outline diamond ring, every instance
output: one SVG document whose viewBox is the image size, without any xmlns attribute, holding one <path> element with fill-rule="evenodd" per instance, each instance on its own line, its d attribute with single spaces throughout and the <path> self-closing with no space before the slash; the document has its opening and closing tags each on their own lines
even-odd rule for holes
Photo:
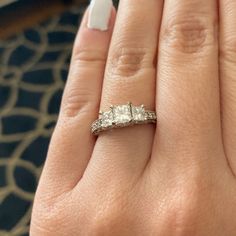
<svg viewBox="0 0 236 236">
<path fill-rule="evenodd" d="M 156 112 L 152 111 L 149 111 L 145 109 L 144 105 L 139 106 L 135 106 L 130 102 L 127 104 L 123 105 L 111 106 L 109 111 L 103 112 L 99 112 L 99 118 L 92 123 L 91 127 L 91 131 L 94 135 L 98 135 L 100 132 L 110 130 L 116 128 L 126 127 L 138 124 L 141 124 L 156 123 L 157 119 Z"/>
</svg>

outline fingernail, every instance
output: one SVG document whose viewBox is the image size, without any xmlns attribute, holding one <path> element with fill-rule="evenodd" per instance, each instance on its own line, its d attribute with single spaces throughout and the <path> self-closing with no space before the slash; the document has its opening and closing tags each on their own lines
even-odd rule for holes
<svg viewBox="0 0 236 236">
<path fill-rule="evenodd" d="M 113 4 L 112 0 L 92 0 L 89 7 L 89 13 L 88 24 L 88 28 L 93 29 L 104 31 L 108 30 L 109 22 L 111 14 L 111 12 Z"/>
</svg>

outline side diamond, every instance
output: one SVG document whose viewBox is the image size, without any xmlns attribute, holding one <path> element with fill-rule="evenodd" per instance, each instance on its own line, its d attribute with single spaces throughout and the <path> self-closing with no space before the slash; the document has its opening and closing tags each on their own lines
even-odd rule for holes
<svg viewBox="0 0 236 236">
<path fill-rule="evenodd" d="M 146 119 L 146 116 L 144 107 L 140 106 L 141 107 L 137 107 L 133 106 L 132 108 L 132 112 L 133 118 L 135 121 L 142 121 Z"/>
<path fill-rule="evenodd" d="M 107 127 L 112 126 L 113 120 L 113 115 L 112 111 L 106 111 L 108 112 L 104 112 L 102 115 L 101 122 L 102 120 L 102 127 Z"/>
</svg>

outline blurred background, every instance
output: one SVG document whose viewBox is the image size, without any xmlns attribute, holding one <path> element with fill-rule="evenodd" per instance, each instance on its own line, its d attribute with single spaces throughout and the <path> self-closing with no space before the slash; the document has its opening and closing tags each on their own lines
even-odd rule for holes
<svg viewBox="0 0 236 236">
<path fill-rule="evenodd" d="M 45 160 L 49 141 L 57 119 L 62 93 L 67 77 L 73 43 L 83 12 L 90 1 L 87 0 L 0 0 L 0 236 L 28 236 L 32 203 L 40 174 Z"/>
</svg>

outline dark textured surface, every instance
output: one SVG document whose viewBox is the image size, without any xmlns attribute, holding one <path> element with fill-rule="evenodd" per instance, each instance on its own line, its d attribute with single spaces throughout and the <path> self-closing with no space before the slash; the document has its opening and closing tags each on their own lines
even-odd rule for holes
<svg viewBox="0 0 236 236">
<path fill-rule="evenodd" d="M 39 178 L 46 156 L 50 138 L 57 119 L 62 94 L 68 71 L 72 46 L 84 9 L 72 8 L 72 9 L 39 24 L 32 28 L 27 30 L 4 41 L 0 41 L 0 236 L 28 236 L 32 203 Z M 113 1 L 117 7 L 118 0 Z"/>
<path fill-rule="evenodd" d="M 72 8 L 71 10 L 48 20 L 5 41 L 0 41 L 0 236 L 9 235 L 19 236 L 28 235 L 31 210 L 34 194 L 44 161 L 45 161 L 48 145 L 52 131 L 56 122 L 61 98 L 68 71 L 71 51 L 83 10 L 76 8 Z"/>
</svg>

